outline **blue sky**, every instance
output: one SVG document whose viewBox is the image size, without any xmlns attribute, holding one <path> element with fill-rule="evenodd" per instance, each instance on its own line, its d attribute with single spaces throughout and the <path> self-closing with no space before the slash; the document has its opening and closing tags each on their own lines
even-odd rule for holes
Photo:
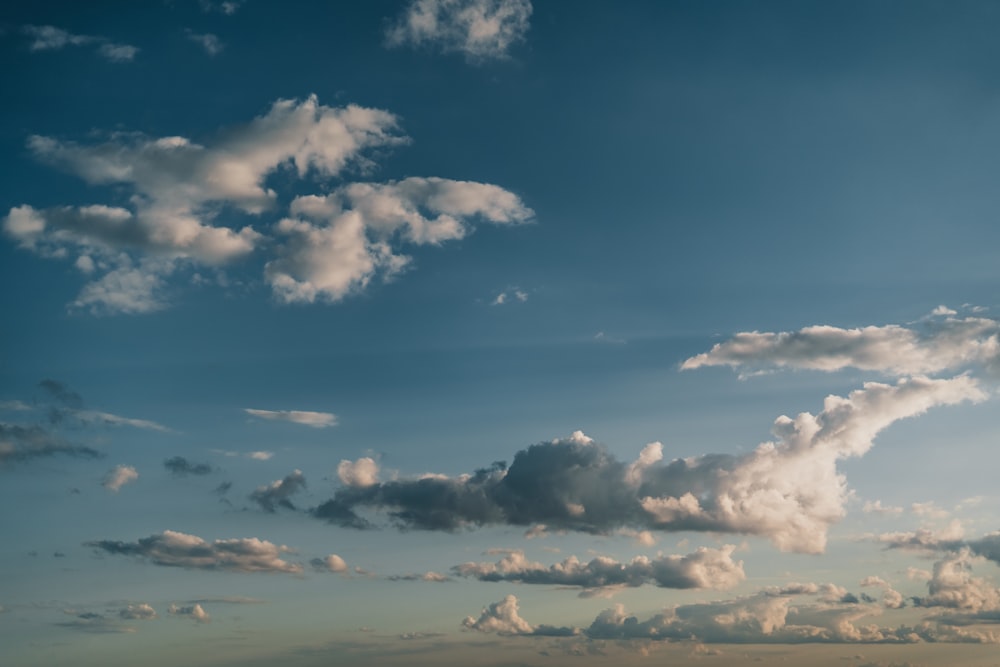
<svg viewBox="0 0 1000 667">
<path fill-rule="evenodd" d="M 715 665 L 783 659 L 820 665 L 990 664 L 1000 633 L 996 388 L 1000 349 L 996 296 L 999 53 L 995 38 L 1000 8 L 989 2 L 696 2 L 628 3 L 443 0 L 349 3 L 176 0 L 156 3 L 33 3 L 0 11 L 0 80 L 6 93 L 0 125 L 0 273 L 0 500 L 0 638 L 5 664 L 176 664 L 638 664 L 654 660 Z"/>
</svg>

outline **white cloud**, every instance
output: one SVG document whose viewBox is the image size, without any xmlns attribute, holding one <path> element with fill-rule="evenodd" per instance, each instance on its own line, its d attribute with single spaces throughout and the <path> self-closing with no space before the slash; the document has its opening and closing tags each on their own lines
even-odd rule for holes
<svg viewBox="0 0 1000 667">
<path fill-rule="evenodd" d="M 949 554 L 934 564 L 932 576 L 928 583 L 928 595 L 914 600 L 917 604 L 924 607 L 943 607 L 973 612 L 1000 610 L 1000 591 L 988 581 L 982 578 L 975 577 L 971 574 L 972 554 L 968 548 L 963 548 L 957 552 Z"/>
<path fill-rule="evenodd" d="M 270 460 L 274 455 L 274 453 L 269 451 L 254 451 L 247 454 L 248 457 L 254 460 L 263 461 Z"/>
<path fill-rule="evenodd" d="M 508 595 L 500 601 L 493 603 L 483 609 L 478 619 L 469 616 L 464 619 L 463 626 L 467 628 L 484 632 L 491 632 L 503 635 L 527 635 L 532 633 L 534 629 L 530 624 L 518 615 L 518 599 L 512 595 Z"/>
<path fill-rule="evenodd" d="M 375 460 L 369 457 L 363 457 L 353 462 L 347 460 L 343 460 L 338 464 L 337 473 L 340 481 L 347 486 L 360 487 L 370 486 L 378 483 L 379 466 Z"/>
<path fill-rule="evenodd" d="M 342 573 L 347 572 L 348 566 L 342 557 L 335 554 L 331 554 L 326 557 L 321 559 L 317 558 L 310 562 L 314 569 L 321 572 Z"/>
<path fill-rule="evenodd" d="M 865 513 L 893 516 L 897 516 L 903 513 L 903 508 L 895 506 L 883 506 L 881 500 L 872 501 L 866 501 L 863 506 L 862 511 Z"/>
<path fill-rule="evenodd" d="M 199 623 L 207 623 L 211 620 L 209 614 L 204 610 L 200 604 L 196 604 L 182 607 L 172 604 L 168 607 L 168 613 L 175 616 L 189 617 Z"/>
<path fill-rule="evenodd" d="M 338 420 L 335 414 L 323 412 L 288 410 L 281 410 L 277 411 L 245 408 L 246 413 L 259 418 L 270 420 L 285 421 L 317 428 L 323 428 L 335 426 Z"/>
<path fill-rule="evenodd" d="M 266 276 L 279 299 L 286 302 L 338 301 L 364 288 L 376 277 L 387 279 L 399 273 L 410 262 L 409 257 L 393 252 L 393 240 L 419 245 L 436 244 L 463 238 L 477 221 L 503 225 L 525 223 L 533 214 L 516 195 L 494 185 L 437 178 L 412 178 L 384 184 L 355 183 L 342 187 L 326 197 L 306 196 L 297 198 L 291 205 L 292 218 L 286 218 L 277 225 L 277 232 L 284 240 L 278 252 L 279 256 L 267 264 Z"/>
<path fill-rule="evenodd" d="M 497 306 L 506 304 L 512 298 L 522 303 L 527 301 L 529 297 L 528 293 L 517 288 L 511 288 L 501 292 L 495 297 L 491 303 L 491 305 Z"/>
<path fill-rule="evenodd" d="M 302 572 L 302 566 L 282 560 L 283 555 L 292 551 L 289 547 L 254 538 L 220 539 L 210 543 L 197 536 L 168 530 L 139 540 L 135 542 L 105 540 L 90 542 L 86 544 L 110 554 L 133 556 L 148 559 L 156 565 L 208 570 L 224 570 L 240 572 L 278 572 L 298 574 Z"/>
<path fill-rule="evenodd" d="M 190 30 L 186 30 L 185 34 L 191 41 L 201 46 L 209 56 L 215 56 L 222 52 L 224 45 L 217 35 L 210 33 L 196 33 Z"/>
<path fill-rule="evenodd" d="M 695 552 L 684 556 L 674 555 L 650 559 L 641 555 L 626 564 L 607 557 L 598 557 L 584 564 L 573 556 L 549 567 L 527 560 L 523 551 L 517 550 L 509 551 L 497 563 L 481 563 L 469 562 L 453 567 L 452 571 L 459 576 L 475 578 L 484 581 L 580 587 L 591 595 L 601 589 L 641 586 L 650 583 L 665 588 L 688 589 L 725 589 L 735 587 L 745 579 L 742 563 L 733 561 L 731 557 L 735 547 L 728 545 L 720 549 L 700 548 Z"/>
<path fill-rule="evenodd" d="M 102 486 L 110 491 L 117 493 L 123 486 L 138 479 L 139 475 L 134 467 L 125 465 L 119 465 L 109 471 L 102 482 Z"/>
<path fill-rule="evenodd" d="M 156 611 L 147 603 L 131 604 L 119 611 L 120 618 L 128 620 L 152 620 L 158 617 Z"/>
<path fill-rule="evenodd" d="M 100 45 L 97 52 L 106 59 L 112 62 L 131 62 L 139 52 L 139 48 L 131 45 L 123 44 L 119 44 L 107 42 Z"/>
<path fill-rule="evenodd" d="M 511 45 L 523 40 L 528 29 L 532 8 L 530 0 L 412 0 L 406 10 L 386 32 L 386 42 L 391 47 L 407 45 L 417 47 L 429 46 L 444 52 L 462 52 L 470 62 L 507 58 Z"/>
<path fill-rule="evenodd" d="M 681 368 L 686 369 L 723 365 L 735 368 L 748 368 L 751 372 L 759 368 L 774 367 L 834 371 L 850 367 L 899 375 L 934 373 L 976 364 L 995 366 L 1000 360 L 1000 324 L 996 320 L 979 317 L 954 318 L 951 312 L 935 310 L 936 316 L 920 323 L 918 329 L 895 325 L 845 329 L 829 326 L 810 326 L 794 332 L 769 333 L 751 332 L 738 333 L 729 340 L 715 345 L 709 352 L 697 355 L 684 361 Z"/>
</svg>

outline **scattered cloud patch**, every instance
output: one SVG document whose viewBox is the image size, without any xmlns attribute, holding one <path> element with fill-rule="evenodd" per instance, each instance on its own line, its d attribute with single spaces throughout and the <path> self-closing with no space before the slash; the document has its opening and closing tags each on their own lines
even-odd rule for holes
<svg viewBox="0 0 1000 667">
<path fill-rule="evenodd" d="M 119 617 L 126 620 L 152 620 L 158 618 L 157 612 L 147 603 L 131 604 L 119 611 Z"/>
<path fill-rule="evenodd" d="M 98 36 L 74 34 L 60 28 L 49 25 L 38 26 L 34 25 L 26 25 L 21 28 L 21 32 L 31 40 L 28 48 L 31 52 L 60 50 L 67 47 L 76 46 L 95 46 L 97 53 L 108 61 L 118 63 L 132 61 L 139 52 L 138 48 L 130 45 L 114 43 L 102 36 Z"/>
<path fill-rule="evenodd" d="M 199 623 L 207 623 L 211 620 L 209 615 L 200 604 L 196 604 L 188 606 L 179 606 L 172 603 L 168 608 L 168 613 L 173 616 L 183 617 L 187 617 Z"/>
<path fill-rule="evenodd" d="M 390 47 L 410 46 L 418 48 L 427 47 L 446 53 L 458 52 L 463 54 L 469 62 L 478 63 L 489 60 L 508 58 L 511 46 L 524 40 L 528 30 L 532 7 L 530 0 L 412 0 L 405 10 L 386 30 L 386 44 Z"/>
<path fill-rule="evenodd" d="M 138 479 L 139 475 L 135 468 L 131 466 L 121 464 L 109 471 L 102 482 L 103 487 L 112 492 L 117 493 L 125 485 L 133 482 Z"/>
<path fill-rule="evenodd" d="M 246 413 L 265 420 L 284 421 L 309 426 L 315 428 L 326 428 L 337 425 L 337 416 L 331 413 L 291 410 L 281 410 L 277 411 L 245 408 Z"/>
<path fill-rule="evenodd" d="M 353 462 L 346 460 L 342 460 L 339 464 L 337 470 L 337 474 L 341 483 L 349 487 L 366 487 L 378 484 L 379 465 L 372 457 L 362 457 Z"/>
<path fill-rule="evenodd" d="M 311 560 L 310 563 L 314 570 L 321 572 L 340 573 L 348 572 L 348 566 L 343 558 L 335 554 L 331 554 L 323 558 L 316 558 Z"/>
<path fill-rule="evenodd" d="M 89 546 L 107 554 L 131 556 L 149 561 L 157 565 L 190 569 L 231 571 L 236 572 L 277 572 L 297 574 L 302 572 L 302 566 L 282 560 L 283 555 L 291 552 L 291 548 L 255 538 L 220 539 L 210 543 L 196 536 L 168 530 L 133 542 L 105 540 L 87 542 L 84 546 Z"/>
<path fill-rule="evenodd" d="M 215 56 L 223 51 L 224 45 L 217 35 L 210 33 L 197 33 L 186 28 L 185 34 L 189 40 L 201 46 L 209 56 Z"/>
<path fill-rule="evenodd" d="M 522 303 L 527 301 L 529 297 L 528 293 L 517 288 L 511 288 L 501 292 L 495 297 L 491 303 L 491 305 L 497 306 L 502 305 L 516 301 Z"/>
<path fill-rule="evenodd" d="M 180 456 L 176 456 L 164 461 L 164 466 L 172 475 L 180 477 L 190 475 L 196 475 L 198 476 L 211 474 L 214 470 L 208 463 L 197 463 Z"/>
<path fill-rule="evenodd" d="M 303 473 L 299 470 L 295 470 L 282 479 L 259 487 L 250 494 L 249 498 L 267 512 L 275 512 L 278 507 L 283 507 L 294 510 L 295 508 L 290 499 L 294 495 L 306 487 L 306 481 Z"/>
</svg>

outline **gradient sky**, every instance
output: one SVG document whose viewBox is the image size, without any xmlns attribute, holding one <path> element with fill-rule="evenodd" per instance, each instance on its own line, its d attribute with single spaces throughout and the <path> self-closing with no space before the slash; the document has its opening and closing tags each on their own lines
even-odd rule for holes
<svg viewBox="0 0 1000 667">
<path fill-rule="evenodd" d="M 0 661 L 5 665 L 577 665 L 793 663 L 823 665 L 995 665 L 1000 632 L 997 374 L 1000 369 L 997 270 L 1000 152 L 1000 5 L 986 2 L 547 2 L 524 0 L 415 0 L 348 3 L 175 0 L 159 2 L 35 2 L 0 9 L 0 276 L 0 529 Z"/>
</svg>

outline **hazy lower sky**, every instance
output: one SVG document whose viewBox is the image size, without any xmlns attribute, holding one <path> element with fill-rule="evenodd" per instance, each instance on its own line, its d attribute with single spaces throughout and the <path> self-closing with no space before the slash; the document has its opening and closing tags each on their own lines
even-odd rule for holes
<svg viewBox="0 0 1000 667">
<path fill-rule="evenodd" d="M 0 310 L 0 661 L 5 665 L 639 665 L 643 664 L 996 665 L 1000 639 L 998 437 L 1000 187 L 1000 4 L 985 2 L 568 2 L 517 0 L 310 2 L 167 0 L 159 2 L 35 2 L 0 9 Z"/>
</svg>

